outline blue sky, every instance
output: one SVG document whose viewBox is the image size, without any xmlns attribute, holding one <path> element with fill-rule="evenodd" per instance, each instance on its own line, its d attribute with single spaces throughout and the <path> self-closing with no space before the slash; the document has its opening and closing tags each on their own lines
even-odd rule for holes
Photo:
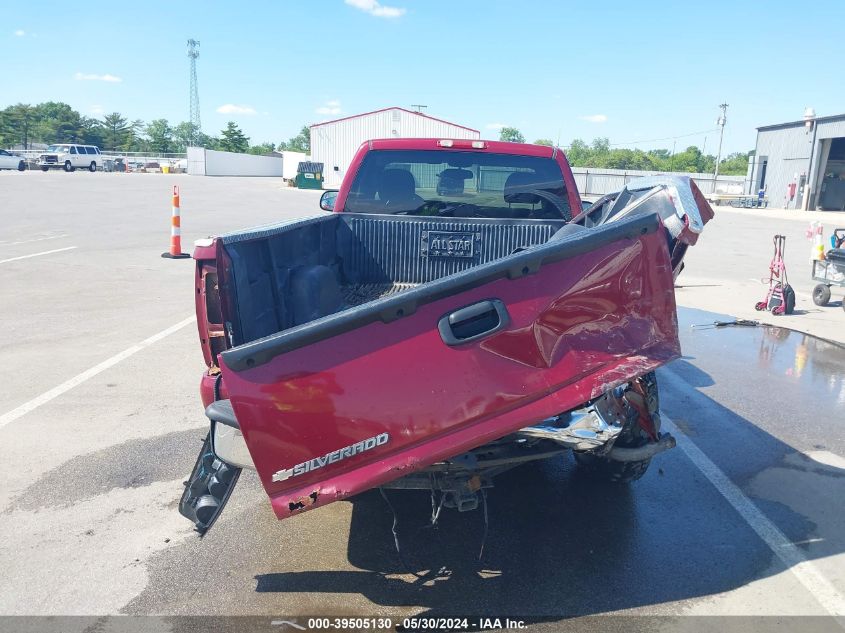
<svg viewBox="0 0 845 633">
<path fill-rule="evenodd" d="M 184 44 L 189 37 L 202 42 L 198 69 L 203 131 L 214 134 L 234 119 L 254 142 L 287 140 L 304 124 L 393 105 L 428 104 L 426 113 L 481 130 L 483 138 L 497 138 L 500 124 L 515 126 L 531 141 L 544 136 L 566 145 L 574 138 L 608 137 L 613 145 L 672 148 L 674 137 L 702 132 L 676 139 L 678 150 L 695 143 L 714 154 L 719 137 L 714 131 L 719 102 L 729 103 L 724 152 L 753 149 L 756 126 L 800 119 L 805 106 L 813 106 L 819 115 L 845 113 L 845 81 L 840 80 L 845 2 L 819 0 L 805 16 L 801 4 L 775 2 L 550 2 L 402 0 L 290 0 L 283 2 L 152 1 L 63 3 L 49 1 L 4 3 L 0 17 L 0 108 L 18 102 L 65 101 L 89 117 L 117 111 L 132 119 L 167 118 L 173 123 L 188 119 L 188 63 Z"/>
</svg>

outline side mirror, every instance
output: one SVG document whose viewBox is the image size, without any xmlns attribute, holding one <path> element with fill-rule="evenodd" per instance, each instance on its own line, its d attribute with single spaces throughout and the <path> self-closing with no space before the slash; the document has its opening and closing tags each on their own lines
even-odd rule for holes
<svg viewBox="0 0 845 633">
<path fill-rule="evenodd" d="M 322 195 L 320 199 L 319 205 L 322 210 L 327 211 L 333 211 L 335 206 L 335 202 L 338 195 L 338 190 L 326 190 Z"/>
</svg>

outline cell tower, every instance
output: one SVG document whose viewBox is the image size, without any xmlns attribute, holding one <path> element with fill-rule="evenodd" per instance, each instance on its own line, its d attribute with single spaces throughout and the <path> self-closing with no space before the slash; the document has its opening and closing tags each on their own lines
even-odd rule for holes
<svg viewBox="0 0 845 633">
<path fill-rule="evenodd" d="M 193 145 L 197 144 L 198 138 L 201 131 L 200 106 L 199 102 L 196 61 L 199 56 L 199 50 L 200 42 L 190 38 L 187 42 L 187 54 L 190 59 L 190 108 L 190 118 L 189 120 L 192 125 L 192 131 L 193 137 L 191 140 Z"/>
</svg>

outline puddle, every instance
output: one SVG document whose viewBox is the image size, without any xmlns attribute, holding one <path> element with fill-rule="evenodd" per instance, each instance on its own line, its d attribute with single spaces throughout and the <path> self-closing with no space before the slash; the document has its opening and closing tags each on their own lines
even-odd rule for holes
<svg viewBox="0 0 845 633">
<path fill-rule="evenodd" d="M 712 327 L 714 321 L 735 321 L 733 317 L 685 308 L 678 308 L 680 335 L 685 358 L 694 358 L 693 364 L 709 373 L 713 365 L 729 370 L 719 372 L 723 379 L 730 380 L 732 373 L 734 381 L 742 383 L 749 389 L 768 390 L 772 398 L 781 398 L 787 395 L 782 389 L 799 394 L 803 404 L 808 408 L 821 407 L 820 412 L 845 406 L 845 346 L 807 334 L 776 326 L 762 325 L 756 327 L 742 326 Z"/>
</svg>

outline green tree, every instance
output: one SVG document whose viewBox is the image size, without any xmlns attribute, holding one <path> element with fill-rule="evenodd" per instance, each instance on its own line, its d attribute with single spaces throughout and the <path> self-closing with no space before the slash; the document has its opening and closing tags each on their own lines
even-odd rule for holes
<svg viewBox="0 0 845 633">
<path fill-rule="evenodd" d="M 19 103 L 6 109 L 4 118 L 9 144 L 14 143 L 22 143 L 26 149 L 32 140 L 31 136 L 33 127 L 37 121 L 37 113 L 35 108 L 28 104 Z"/>
<path fill-rule="evenodd" d="M 235 122 L 229 121 L 226 128 L 221 131 L 220 148 L 223 151 L 239 153 L 245 153 L 249 147 L 249 138 L 245 136 Z"/>
<path fill-rule="evenodd" d="M 105 142 L 105 129 L 102 124 L 98 119 L 87 117 L 80 117 L 80 123 L 78 141 L 91 145 L 95 145 L 102 148 Z"/>
<path fill-rule="evenodd" d="M 113 152 L 124 147 L 132 134 L 131 127 L 127 119 L 123 117 L 120 113 L 114 112 L 103 117 L 102 124 L 104 131 L 104 149 L 109 150 Z"/>
<path fill-rule="evenodd" d="M 715 167 L 715 160 L 710 157 L 704 155 L 698 147 L 694 146 L 689 146 L 683 152 L 677 153 L 669 158 L 669 165 L 663 168 L 667 171 L 684 172 L 707 173 L 711 172 Z"/>
<path fill-rule="evenodd" d="M 736 152 L 729 155 L 720 161 L 720 166 L 719 173 L 726 175 L 744 175 L 747 173 L 749 157 L 749 153 Z"/>
<path fill-rule="evenodd" d="M 657 163 L 661 163 L 670 159 L 671 153 L 666 149 L 654 149 L 648 151 L 648 155 Z"/>
<path fill-rule="evenodd" d="M 217 145 L 218 141 L 198 130 L 195 125 L 189 122 L 182 122 L 173 128 L 174 147 L 175 151 L 184 152 L 190 147 L 196 146 L 211 149 L 215 149 Z"/>
<path fill-rule="evenodd" d="M 14 131 L 8 113 L 9 108 L 0 111 L 0 147 L 11 146 L 14 142 Z"/>
<path fill-rule="evenodd" d="M 534 141 L 535 146 L 536 145 L 549 146 L 554 146 L 553 142 L 549 139 L 542 139 L 542 138 Z"/>
<path fill-rule="evenodd" d="M 567 157 L 571 165 L 580 167 L 589 165 L 591 153 L 590 147 L 581 139 L 574 139 L 570 145 L 566 152 Z"/>
<path fill-rule="evenodd" d="M 193 123 L 185 121 L 180 123 L 173 128 L 173 135 L 175 147 L 177 151 L 182 152 L 186 151 L 186 147 L 193 146 L 195 139 L 198 140 L 200 132 Z"/>
<path fill-rule="evenodd" d="M 588 167 L 667 172 L 683 172 L 712 173 L 715 168 L 715 156 L 705 155 L 697 146 L 690 146 L 680 153 L 673 153 L 666 149 L 653 149 L 645 151 L 639 149 L 611 148 L 608 138 L 598 138 L 588 145 L 581 139 L 573 140 L 566 153 L 572 167 Z M 748 153 L 734 153 L 722 160 L 719 173 L 738 175 L 744 175 L 747 169 Z"/>
<path fill-rule="evenodd" d="M 601 167 L 612 169 L 631 170 L 649 170 L 654 169 L 654 164 L 645 153 L 640 150 L 624 149 L 615 149 L 601 154 L 597 162 L 601 163 Z"/>
<path fill-rule="evenodd" d="M 220 149 L 225 152 L 235 152 L 239 154 L 245 153 L 249 148 L 249 139 L 244 134 L 234 121 L 229 121 L 224 129 L 220 132 Z"/>
<path fill-rule="evenodd" d="M 247 153 L 255 155 L 263 155 L 271 153 L 275 150 L 275 144 L 268 142 L 266 142 L 261 144 L 248 147 Z"/>
<path fill-rule="evenodd" d="M 145 122 L 140 119 L 136 119 L 129 124 L 129 132 L 124 145 L 121 149 L 125 151 L 149 151 L 150 145 L 145 135 L 147 126 Z"/>
<path fill-rule="evenodd" d="M 280 142 L 277 149 L 279 151 L 289 151 L 300 152 L 310 154 L 311 148 L 310 128 L 307 126 L 303 126 L 298 135 L 293 137 L 286 142 L 284 141 Z"/>
<path fill-rule="evenodd" d="M 80 140 L 83 133 L 81 115 L 67 104 L 60 102 L 44 102 L 34 107 L 37 121 L 35 128 L 36 134 L 42 142 L 53 143 L 75 142 Z"/>
<path fill-rule="evenodd" d="M 150 122 L 146 127 L 145 132 L 149 140 L 150 148 L 154 151 L 162 153 L 166 153 L 172 151 L 173 147 L 173 130 L 166 119 L 157 119 Z"/>
<path fill-rule="evenodd" d="M 525 143 L 525 139 L 521 132 L 517 129 L 512 127 L 503 127 L 500 132 L 500 141 L 512 142 L 519 143 Z"/>
</svg>

